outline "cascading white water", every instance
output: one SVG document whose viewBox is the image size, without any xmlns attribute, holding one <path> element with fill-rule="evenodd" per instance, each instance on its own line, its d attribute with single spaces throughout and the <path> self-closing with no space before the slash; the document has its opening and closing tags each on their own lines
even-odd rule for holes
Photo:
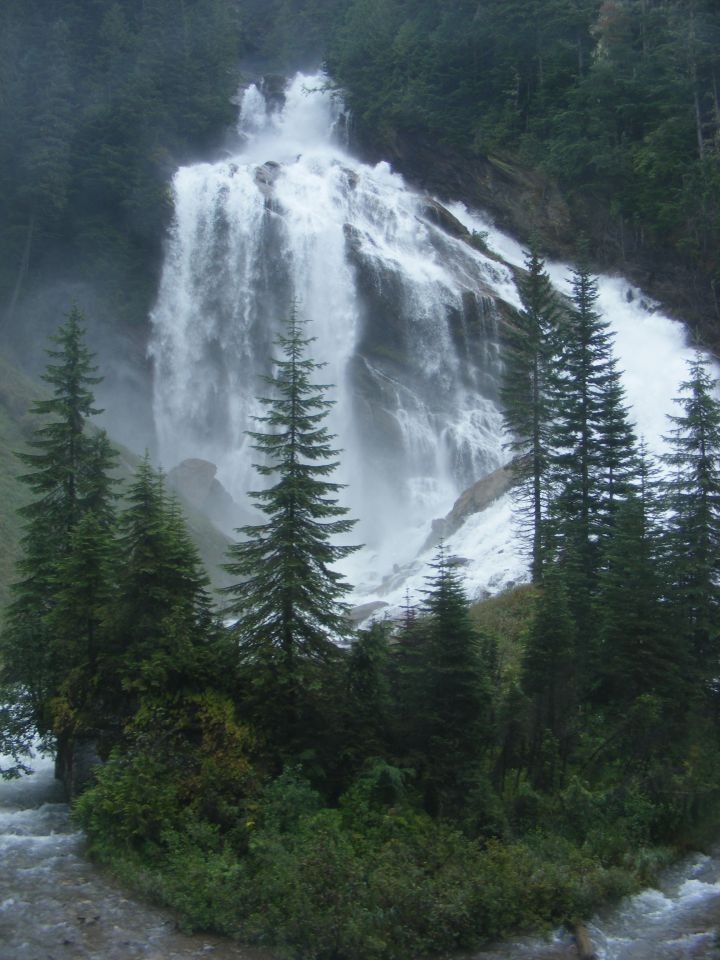
<svg viewBox="0 0 720 960">
<path fill-rule="evenodd" d="M 216 938 L 178 934 L 174 916 L 129 898 L 128 892 L 115 885 L 107 875 L 87 861 L 83 849 L 83 837 L 72 825 L 60 782 L 54 779 L 54 764 L 51 758 L 40 756 L 30 761 L 36 772 L 13 781 L 0 781 L 0 960 L 184 960 L 197 960 L 211 955 L 215 960 L 272 960 L 266 952 L 240 947 Z"/>
<path fill-rule="evenodd" d="M 280 92 L 252 85 L 242 93 L 237 154 L 221 162 L 181 168 L 174 179 L 175 218 L 153 324 L 151 352 L 155 362 L 155 419 L 162 463 L 169 468 L 182 459 L 199 456 L 218 464 L 220 479 L 249 513 L 245 492 L 260 485 L 246 431 L 253 428 L 274 348 L 273 342 L 294 301 L 314 340 L 312 356 L 328 365 L 321 378 L 334 385 L 331 427 L 344 451 L 337 479 L 348 484 L 342 499 L 360 523 L 352 538 L 367 545 L 344 567 L 360 599 L 400 604 L 406 588 L 422 589 L 428 556 L 417 558 L 433 518 L 444 515 L 460 492 L 506 460 L 501 416 L 496 402 L 501 371 L 498 328 L 507 307 L 520 305 L 512 268 L 523 265 L 523 249 L 480 216 L 455 203 L 447 208 L 414 192 L 383 162 L 372 168 L 352 157 L 343 145 L 346 126 L 342 103 L 327 90 L 323 76 L 297 76 Z M 685 332 L 621 278 L 600 278 L 600 305 L 616 335 L 616 349 L 639 434 L 657 451 L 690 355 Z M 466 585 L 472 598 L 527 577 L 527 562 L 514 537 L 508 496 L 469 520 L 448 542 L 449 551 L 466 559 Z M 569 266 L 551 263 L 549 270 L 557 288 L 567 293 Z M 472 243 L 473 232 L 484 232 L 491 255 Z"/>
<path fill-rule="evenodd" d="M 474 248 L 456 224 L 440 227 L 441 215 L 431 201 L 409 190 L 385 163 L 372 168 L 351 157 L 342 145 L 343 105 L 323 87 L 323 77 L 298 76 L 288 84 L 281 102 L 253 84 L 242 95 L 238 154 L 221 162 L 181 168 L 174 179 L 175 219 L 153 323 L 151 353 L 155 363 L 155 417 L 162 463 L 168 468 L 184 458 L 200 457 L 218 464 L 220 479 L 238 501 L 259 484 L 246 431 L 253 428 L 276 337 L 294 302 L 313 337 L 312 356 L 327 365 L 321 378 L 335 385 L 330 425 L 344 451 L 338 479 L 349 484 L 342 498 L 361 522 L 353 537 L 369 545 L 363 559 L 376 575 L 414 554 L 424 538 L 429 519 L 445 512 L 461 490 L 504 460 L 501 416 L 496 403 L 499 369 L 497 288 L 517 303 L 511 271 Z"/>
</svg>

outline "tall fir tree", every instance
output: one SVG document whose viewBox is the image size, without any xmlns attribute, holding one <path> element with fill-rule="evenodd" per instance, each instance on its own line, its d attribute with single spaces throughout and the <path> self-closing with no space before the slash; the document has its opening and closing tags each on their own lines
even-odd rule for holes
<svg viewBox="0 0 720 960">
<path fill-rule="evenodd" d="M 246 539 L 231 546 L 225 568 L 238 581 L 225 589 L 229 600 L 226 613 L 234 619 L 241 666 L 252 666 L 254 688 L 264 687 L 261 698 L 274 697 L 277 705 L 265 723 L 274 727 L 278 742 L 292 742 L 303 707 L 300 702 L 305 668 L 333 659 L 336 641 L 349 636 L 349 623 L 343 598 L 349 587 L 333 565 L 358 548 L 334 543 L 333 539 L 350 531 L 354 523 L 336 497 L 342 486 L 328 479 L 338 466 L 331 436 L 324 423 L 333 402 L 326 398 L 328 385 L 314 383 L 311 378 L 322 365 L 305 356 L 312 339 L 303 337 L 303 324 L 293 306 L 285 333 L 276 340 L 284 358 L 275 361 L 275 374 L 265 379 L 273 395 L 259 399 L 269 412 L 257 420 L 267 427 L 267 432 L 251 432 L 255 448 L 265 459 L 255 467 L 262 476 L 277 478 L 271 487 L 250 494 L 268 518 L 265 523 L 240 528 Z"/>
<path fill-rule="evenodd" d="M 550 441 L 550 477 L 552 488 L 552 502 L 549 510 L 554 555 L 562 560 L 579 636 L 590 637 L 592 629 L 591 600 L 600 554 L 600 545 L 617 502 L 628 492 L 635 457 L 634 438 L 612 349 L 612 338 L 607 323 L 596 309 L 598 297 L 597 281 L 582 263 L 574 272 L 572 305 L 561 331 L 563 342 L 553 386 L 553 426 Z"/>
<path fill-rule="evenodd" d="M 717 382 L 710 376 L 705 359 L 698 355 L 689 364 L 689 378 L 681 386 L 682 396 L 676 400 L 683 413 L 669 418 L 674 425 L 667 439 L 671 448 L 663 459 L 671 471 L 666 486 L 666 504 L 669 511 L 668 547 L 672 576 L 673 604 L 698 675 L 708 683 L 715 683 L 720 667 L 720 403 L 716 397 Z"/>
<path fill-rule="evenodd" d="M 455 807 L 476 778 L 483 763 L 485 751 L 491 739 L 489 725 L 491 700 L 488 678 L 481 659 L 481 640 L 470 619 L 469 603 L 456 567 L 441 546 L 432 565 L 433 574 L 429 577 L 424 606 L 428 621 L 427 659 L 425 663 L 427 700 L 423 710 L 427 760 L 426 803 L 430 812 L 442 814 Z"/>
<path fill-rule="evenodd" d="M 75 305 L 53 339 L 55 347 L 49 351 L 51 362 L 42 377 L 52 390 L 52 397 L 35 402 L 32 412 L 45 419 L 30 443 L 31 451 L 18 455 L 28 470 L 21 478 L 35 497 L 21 511 L 25 521 L 21 558 L 17 566 L 21 577 L 14 587 L 2 640 L 3 677 L 6 683 L 22 686 L 32 703 L 33 722 L 43 735 L 51 732 L 53 725 L 51 706 L 67 674 L 75 668 L 70 647 L 61 647 L 48 625 L 60 593 L 67 585 L 60 572 L 74 548 L 74 532 L 85 515 L 94 514 L 107 529 L 112 522 L 113 483 L 109 473 L 117 458 L 103 432 L 94 435 L 87 429 L 90 419 L 101 412 L 94 405 L 93 388 L 100 380 L 84 340 L 83 316 Z"/>
<path fill-rule="evenodd" d="M 518 516 L 521 529 L 531 542 L 532 574 L 534 581 L 541 577 L 544 551 L 544 527 L 547 505 L 548 446 L 551 421 L 550 389 L 559 315 L 559 306 L 542 258 L 534 245 L 526 257 L 526 273 L 518 283 L 523 308 L 508 331 L 504 365 L 502 395 L 505 425 L 512 438 L 509 445 L 516 457 L 516 472 L 519 480 L 518 497 L 519 505 Z"/>
<path fill-rule="evenodd" d="M 58 691 L 62 700 L 66 727 L 70 721 L 75 729 L 93 726 L 96 686 L 100 665 L 108 647 L 107 619 L 115 597 L 114 586 L 117 580 L 119 558 L 113 531 L 103 523 L 103 518 L 89 511 L 81 519 L 72 533 L 68 552 L 57 565 L 54 585 L 56 592 L 53 606 L 46 618 L 49 632 L 49 654 L 52 660 L 63 663 L 63 678 Z"/>
<path fill-rule="evenodd" d="M 413 763 L 415 758 L 422 755 L 426 747 L 427 738 L 418 718 L 422 716 L 427 705 L 429 673 L 426 667 L 429 639 L 427 619 L 419 616 L 417 607 L 412 603 L 408 589 L 406 594 L 402 618 L 393 636 L 391 671 L 394 706 L 394 724 L 396 735 L 396 751 Z"/>
<path fill-rule="evenodd" d="M 46 536 L 53 538 L 60 553 L 66 548 L 69 535 L 83 512 L 85 498 L 97 482 L 98 467 L 104 473 L 115 458 L 111 450 L 104 448 L 102 459 L 98 461 L 98 442 L 86 429 L 88 421 L 103 411 L 94 407 L 93 387 L 101 381 L 91 354 L 84 342 L 84 319 L 77 306 L 73 306 L 53 339 L 57 348 L 47 351 L 52 361 L 41 378 L 51 387 L 52 397 L 34 402 L 32 414 L 52 418 L 39 427 L 30 445 L 35 452 L 18 454 L 19 458 L 30 471 L 21 477 L 36 498 L 22 511 L 31 524 L 37 518 L 47 525 Z"/>
<path fill-rule="evenodd" d="M 176 501 L 168 497 L 162 474 L 154 469 L 147 455 L 138 467 L 126 496 L 127 507 L 120 519 L 119 543 L 121 562 L 113 620 L 114 650 L 106 665 L 109 686 L 115 690 L 117 714 L 127 716 L 132 713 L 143 698 L 179 692 L 202 682 L 207 658 L 207 646 L 214 627 L 207 578 Z"/>
<path fill-rule="evenodd" d="M 539 595 L 535 599 L 534 611 L 523 660 L 522 686 L 532 705 L 531 733 L 527 761 L 530 776 L 535 785 L 543 789 L 549 789 L 557 785 L 558 778 L 570 754 L 573 737 L 576 733 L 579 696 L 576 625 L 572 616 L 566 570 L 562 562 L 548 563 L 545 567 Z"/>
<path fill-rule="evenodd" d="M 390 622 L 374 622 L 366 629 L 359 631 L 350 650 L 346 667 L 345 704 L 345 750 L 351 763 L 356 765 L 364 759 L 387 756 L 391 725 L 390 659 L 389 638 L 391 626 Z"/>
</svg>

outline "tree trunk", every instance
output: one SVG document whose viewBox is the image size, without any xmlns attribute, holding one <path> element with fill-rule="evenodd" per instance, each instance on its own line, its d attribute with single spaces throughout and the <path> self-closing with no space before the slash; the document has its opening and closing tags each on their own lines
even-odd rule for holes
<svg viewBox="0 0 720 960">
<path fill-rule="evenodd" d="M 597 956 L 591 943 L 587 929 L 584 924 L 578 923 L 571 923 L 570 928 L 575 939 L 575 944 L 579 960 L 597 960 Z"/>
</svg>

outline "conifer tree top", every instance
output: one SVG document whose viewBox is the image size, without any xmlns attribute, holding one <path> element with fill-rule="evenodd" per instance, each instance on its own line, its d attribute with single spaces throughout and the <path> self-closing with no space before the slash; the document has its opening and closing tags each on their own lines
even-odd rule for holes
<svg viewBox="0 0 720 960">
<path fill-rule="evenodd" d="M 226 569 L 240 581 L 226 590 L 231 599 L 227 612 L 237 619 L 236 629 L 245 653 L 264 651 L 287 661 L 297 658 L 322 659 L 332 652 L 333 640 L 348 634 L 347 610 L 341 599 L 350 587 L 332 566 L 358 548 L 332 543 L 333 538 L 349 532 L 355 521 L 346 518 L 347 508 L 340 506 L 336 495 L 343 486 L 328 479 L 337 466 L 338 455 L 324 421 L 333 403 L 326 396 L 329 385 L 312 382 L 312 374 L 323 366 L 305 355 L 312 339 L 303 336 L 303 323 L 293 308 L 284 333 L 276 341 L 283 358 L 274 360 L 274 375 L 264 378 L 271 395 L 260 398 L 268 413 L 256 420 L 267 427 L 266 432 L 251 432 L 255 450 L 264 455 L 264 461 L 256 465 L 260 475 L 276 478 L 272 486 L 250 494 L 267 518 L 265 523 L 243 527 L 240 531 L 248 539 L 231 547 Z"/>
</svg>

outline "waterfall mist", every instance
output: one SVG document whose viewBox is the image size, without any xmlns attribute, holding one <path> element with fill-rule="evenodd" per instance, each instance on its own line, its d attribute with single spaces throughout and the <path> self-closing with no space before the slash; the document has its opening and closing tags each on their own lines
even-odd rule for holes
<svg viewBox="0 0 720 960">
<path fill-rule="evenodd" d="M 341 499 L 360 521 L 352 539 L 366 546 L 343 566 L 361 599 L 377 598 L 397 607 L 406 589 L 421 590 L 428 556 L 417 558 L 435 517 L 445 515 L 459 493 L 508 459 L 497 397 L 501 372 L 500 329 L 509 307 L 520 306 L 513 269 L 523 265 L 523 249 L 479 214 L 455 203 L 445 207 L 413 191 L 384 162 L 372 167 L 353 159 L 346 146 L 347 117 L 322 76 L 297 76 L 281 91 L 252 84 L 242 94 L 236 154 L 220 162 L 180 168 L 174 180 L 175 218 L 153 323 L 151 352 L 155 365 L 154 413 L 162 463 L 168 469 L 184 458 L 201 457 L 217 464 L 219 478 L 240 504 L 243 519 L 253 519 L 245 493 L 261 485 L 246 430 L 253 429 L 276 337 L 294 302 L 312 337 L 311 355 L 326 365 L 322 379 L 333 386 L 330 425 L 343 451 L 338 479 L 348 485 Z M 616 348 L 637 430 L 658 453 L 690 351 L 685 330 L 621 278 L 600 277 L 600 306 L 616 335 Z M 466 586 L 473 598 L 526 578 L 528 564 L 514 535 L 509 495 L 468 520 L 448 541 L 449 551 L 465 559 Z M 569 293 L 567 264 L 547 265 L 558 291 Z"/>
<path fill-rule="evenodd" d="M 272 344 L 294 302 L 312 337 L 311 356 L 326 365 L 321 379 L 333 385 L 330 425 L 344 451 L 337 479 L 348 484 L 342 499 L 360 521 L 353 538 L 368 545 L 347 573 L 368 587 L 394 565 L 414 556 L 425 537 L 430 519 L 446 511 L 460 491 L 504 460 L 501 416 L 498 407 L 500 291 L 512 302 L 518 302 L 510 269 L 474 247 L 466 230 L 433 201 L 412 192 L 384 162 L 372 168 L 352 158 L 345 145 L 346 119 L 341 101 L 328 90 L 323 77 L 297 75 L 280 95 L 253 84 L 242 95 L 236 154 L 220 162 L 182 167 L 174 178 L 175 217 L 157 305 L 153 313 L 151 353 L 155 366 L 154 414 L 162 463 L 168 469 L 184 458 L 200 457 L 217 463 L 219 479 L 248 512 L 245 492 L 260 485 L 246 431 L 253 428 L 273 352 Z"/>
</svg>

